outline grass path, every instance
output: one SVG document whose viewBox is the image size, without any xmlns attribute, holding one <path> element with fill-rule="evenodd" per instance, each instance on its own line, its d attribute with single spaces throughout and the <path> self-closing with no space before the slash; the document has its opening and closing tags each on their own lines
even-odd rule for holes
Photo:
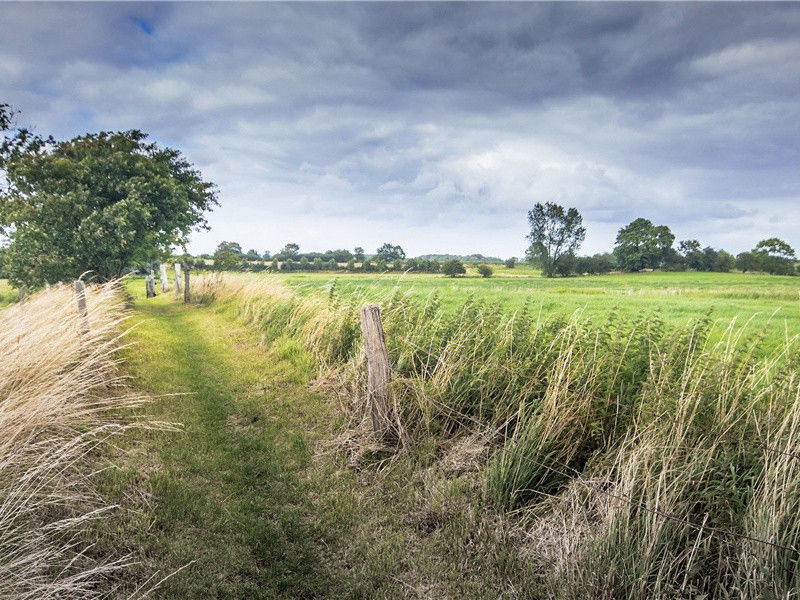
<svg viewBox="0 0 800 600">
<path fill-rule="evenodd" d="M 521 565 L 497 543 L 497 534 L 475 509 L 479 494 L 462 479 L 433 485 L 429 470 L 434 452 L 425 446 L 386 465 L 380 473 L 372 470 L 356 472 L 346 467 L 342 456 L 314 457 L 315 441 L 335 435 L 341 426 L 330 403 L 307 387 L 315 372 L 312 363 L 297 341 L 282 338 L 265 348 L 256 331 L 242 328 L 231 315 L 209 308 L 187 307 L 164 295 L 153 300 L 136 300 L 131 348 L 124 355 L 135 385 L 157 398 L 147 407 L 148 419 L 183 423 L 183 430 L 141 432 L 125 450 L 125 467 L 105 472 L 100 492 L 123 507 L 120 515 L 105 522 L 97 535 L 96 552 L 110 554 L 130 553 L 137 565 L 119 582 L 116 597 L 125 598 L 157 571 L 156 580 L 175 572 L 153 595 L 159 598 L 476 598 L 527 597 L 507 585 L 522 574 Z"/>
<path fill-rule="evenodd" d="M 308 598 L 334 595 L 340 587 L 320 554 L 325 551 L 325 533 L 309 499 L 311 483 L 303 472 L 311 462 L 311 448 L 303 429 L 326 416 L 325 404 L 298 386 L 298 378 L 307 377 L 308 369 L 293 363 L 291 354 L 282 360 L 271 357 L 231 321 L 211 310 L 185 308 L 165 297 L 137 304 L 135 346 L 127 355 L 135 381 L 149 394 L 185 394 L 157 399 L 150 407 L 150 418 L 183 423 L 184 431 L 149 434 L 145 447 L 151 454 L 118 475 L 118 491 L 135 484 L 146 464 L 150 463 L 146 511 L 138 511 L 139 518 L 127 524 L 138 548 L 143 571 L 169 573 L 187 564 L 192 564 L 163 584 L 160 595 L 166 598 Z"/>
</svg>

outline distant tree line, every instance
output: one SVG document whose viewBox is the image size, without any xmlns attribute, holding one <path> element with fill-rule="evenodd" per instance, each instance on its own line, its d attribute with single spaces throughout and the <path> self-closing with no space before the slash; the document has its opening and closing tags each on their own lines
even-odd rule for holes
<svg viewBox="0 0 800 600">
<path fill-rule="evenodd" d="M 567 209 L 555 203 L 537 203 L 528 214 L 530 232 L 527 237 L 530 243 L 526 255 L 526 261 L 541 268 L 544 276 L 609 273 L 613 271 L 635 272 L 653 270 L 726 272 L 736 269 L 745 272 L 760 272 L 783 275 L 797 275 L 798 271 L 795 252 L 788 243 L 777 238 L 761 240 L 751 251 L 741 253 L 735 257 L 727 251 L 705 246 L 695 239 L 683 240 L 674 248 L 675 237 L 667 225 L 655 225 L 645 218 L 638 218 L 619 230 L 613 252 L 579 257 L 577 252 L 585 238 L 586 231 L 582 224 L 582 217 L 575 207 Z"/>
</svg>

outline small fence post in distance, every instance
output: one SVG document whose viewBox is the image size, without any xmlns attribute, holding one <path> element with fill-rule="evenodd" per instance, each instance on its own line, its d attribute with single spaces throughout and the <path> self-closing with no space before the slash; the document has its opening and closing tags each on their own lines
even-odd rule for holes
<svg viewBox="0 0 800 600">
<path fill-rule="evenodd" d="M 190 268 L 188 264 L 183 264 L 184 278 L 184 303 L 190 303 Z"/>
<path fill-rule="evenodd" d="M 392 418 L 392 408 L 389 390 L 389 386 L 391 379 L 391 370 L 379 306 L 375 303 L 361 308 L 360 313 L 361 328 L 364 339 L 368 373 L 368 407 L 371 419 L 373 432 L 377 439 L 384 440 L 391 430 Z"/>
<path fill-rule="evenodd" d="M 169 285 L 167 277 L 166 264 L 161 262 L 160 267 L 160 275 L 161 289 L 162 293 L 167 293 L 169 290 Z"/>
<path fill-rule="evenodd" d="M 74 288 L 76 293 L 78 318 L 79 322 L 79 330 L 82 336 L 89 334 L 88 312 L 86 299 L 85 284 L 80 280 L 74 280 Z"/>
<path fill-rule="evenodd" d="M 152 269 L 145 279 L 146 287 L 146 297 L 151 298 L 155 297 L 155 280 L 153 272 L 152 273 Z"/>
<path fill-rule="evenodd" d="M 176 262 L 175 261 L 174 265 L 175 281 L 175 290 L 176 294 L 180 294 L 181 290 L 181 267 L 180 263 Z"/>
</svg>

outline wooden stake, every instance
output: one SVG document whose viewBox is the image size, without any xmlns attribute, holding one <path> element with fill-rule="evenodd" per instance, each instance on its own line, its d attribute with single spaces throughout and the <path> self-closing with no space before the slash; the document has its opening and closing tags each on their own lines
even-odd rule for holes
<svg viewBox="0 0 800 600">
<path fill-rule="evenodd" d="M 89 333 L 88 312 L 86 299 L 85 284 L 80 280 L 74 280 L 74 288 L 76 293 L 79 328 L 81 335 L 86 335 Z"/>
<path fill-rule="evenodd" d="M 149 275 L 147 275 L 145 280 L 146 286 L 146 297 L 151 298 L 155 297 L 155 279 L 152 270 Z"/>
<path fill-rule="evenodd" d="M 368 373 L 368 404 L 374 433 L 377 439 L 381 440 L 385 439 L 391 430 L 392 420 L 392 406 L 388 387 L 391 380 L 391 370 L 386 342 L 380 314 L 380 307 L 376 304 L 364 306 L 360 312 L 361 329 L 364 339 Z"/>
<path fill-rule="evenodd" d="M 167 293 L 169 290 L 169 285 L 167 277 L 166 264 L 161 262 L 160 267 L 160 275 L 161 289 L 162 293 Z"/>
<path fill-rule="evenodd" d="M 190 269 L 188 264 L 183 264 L 184 278 L 184 303 L 190 303 L 190 272 L 189 274 Z"/>
<path fill-rule="evenodd" d="M 176 294 L 180 294 L 181 290 L 181 268 L 180 263 L 174 263 L 175 283 L 175 290 Z"/>
</svg>

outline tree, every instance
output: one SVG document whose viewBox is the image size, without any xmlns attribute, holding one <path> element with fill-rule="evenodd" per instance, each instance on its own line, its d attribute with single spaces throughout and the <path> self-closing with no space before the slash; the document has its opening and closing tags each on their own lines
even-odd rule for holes
<svg viewBox="0 0 800 600">
<path fill-rule="evenodd" d="M 678 252 L 682 257 L 685 268 L 698 271 L 703 270 L 703 255 L 700 242 L 696 239 L 679 241 Z"/>
<path fill-rule="evenodd" d="M 347 271 L 351 272 L 355 271 L 355 262 L 353 258 L 351 258 L 347 263 L 346 267 Z"/>
<path fill-rule="evenodd" d="M 246 260 L 249 261 L 257 261 L 261 260 L 261 255 L 254 249 L 250 249 L 245 255 Z"/>
<path fill-rule="evenodd" d="M 570 208 L 565 211 L 563 207 L 557 204 L 549 202 L 545 204 L 536 203 L 533 209 L 528 212 L 528 219 L 531 230 L 527 238 L 531 243 L 527 251 L 527 257 L 530 262 L 540 264 L 544 275 L 548 277 L 554 276 L 558 270 L 559 263 L 575 253 L 585 239 L 586 230 L 582 225 L 582 217 L 576 208 Z"/>
<path fill-rule="evenodd" d="M 504 266 L 509 269 L 514 269 L 516 266 L 517 262 L 517 258 L 516 257 L 512 257 L 504 261 Z"/>
<path fill-rule="evenodd" d="M 241 246 L 235 242 L 230 242 L 224 241 L 218 245 L 213 257 L 215 269 L 227 271 L 240 269 L 245 258 L 242 252 Z"/>
<path fill-rule="evenodd" d="M 269 250 L 265 250 L 263 255 L 262 256 L 263 260 L 268 262 L 272 260 L 271 252 Z"/>
<path fill-rule="evenodd" d="M 753 252 L 742 252 L 736 256 L 736 267 L 743 272 L 753 271 L 757 271 L 759 267 L 757 258 Z"/>
<path fill-rule="evenodd" d="M 147 134 L 133 130 L 125 132 L 104 132 L 77 137 L 67 141 L 40 140 L 36 143 L 22 143 L 25 134 L 6 137 L 0 150 L 0 173 L 5 180 L 5 188 L 0 193 L 0 232 L 7 237 L 6 272 L 14 284 L 34 287 L 49 282 L 72 280 L 89 270 L 97 280 L 105 281 L 122 275 L 130 265 L 159 261 L 169 255 L 173 246 L 184 246 L 192 229 L 207 229 L 205 213 L 217 204 L 216 187 L 207 181 L 175 150 L 147 142 Z"/>
<path fill-rule="evenodd" d="M 388 263 L 397 260 L 403 260 L 406 256 L 402 248 L 398 245 L 394 246 L 388 243 L 385 243 L 376 250 L 376 257 L 385 261 Z"/>
<path fill-rule="evenodd" d="M 300 246 L 296 243 L 287 243 L 281 251 L 280 253 L 284 259 L 290 258 L 294 259 L 298 257 Z"/>
<path fill-rule="evenodd" d="M 661 267 L 668 258 L 674 241 L 674 236 L 667 226 L 654 226 L 648 219 L 638 218 L 618 231 L 614 251 L 619 267 L 626 271 L 633 272 L 648 268 L 653 269 Z"/>
<path fill-rule="evenodd" d="M 795 258 L 795 251 L 788 243 L 778 238 L 774 237 L 759 242 L 754 249 L 752 253 L 756 259 L 760 269 L 771 274 L 776 274 L 787 275 L 794 274 L 795 270 L 794 264 Z"/>
<path fill-rule="evenodd" d="M 320 271 L 324 270 L 325 266 L 321 258 L 322 257 L 316 257 L 313 262 L 313 267 L 312 265 L 313 270 Z"/>
<path fill-rule="evenodd" d="M 477 267 L 478 273 L 484 278 L 489 278 L 492 276 L 493 272 L 492 268 L 487 265 L 482 264 Z"/>
<path fill-rule="evenodd" d="M 355 247 L 354 250 L 354 258 L 356 262 L 363 262 L 365 259 L 364 249 L 360 247 Z"/>
<path fill-rule="evenodd" d="M 441 271 L 448 277 L 455 277 L 466 273 L 466 270 L 461 260 L 457 259 L 452 259 L 445 262 L 442 266 Z"/>
</svg>

